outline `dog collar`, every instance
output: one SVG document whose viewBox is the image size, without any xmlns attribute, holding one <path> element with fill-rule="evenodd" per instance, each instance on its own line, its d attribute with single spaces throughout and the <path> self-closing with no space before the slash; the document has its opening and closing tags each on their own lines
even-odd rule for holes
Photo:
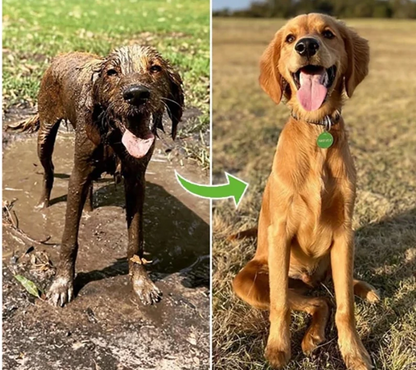
<svg viewBox="0 0 416 370">
<path fill-rule="evenodd" d="M 325 115 L 323 119 L 319 121 L 307 120 L 304 119 L 305 122 L 317 125 L 320 125 L 324 127 L 326 131 L 330 130 L 332 126 L 336 125 L 339 121 L 341 116 L 341 112 L 340 110 L 336 110 L 333 115 Z M 299 120 L 298 116 L 292 111 L 291 110 L 291 115 L 294 119 Z"/>
</svg>

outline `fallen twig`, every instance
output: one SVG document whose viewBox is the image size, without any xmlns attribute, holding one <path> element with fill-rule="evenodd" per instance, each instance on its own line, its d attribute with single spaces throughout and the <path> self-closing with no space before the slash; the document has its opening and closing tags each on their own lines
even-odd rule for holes
<svg viewBox="0 0 416 370">
<path fill-rule="evenodd" d="M 37 244 L 53 246 L 57 246 L 59 244 L 51 243 L 47 243 L 51 238 L 51 236 L 47 236 L 45 239 L 39 240 L 35 239 L 31 237 L 21 229 L 19 228 L 18 223 L 18 218 L 15 211 L 12 210 L 13 205 L 16 200 L 15 198 L 12 202 L 3 201 L 3 218 L 6 218 L 6 223 L 3 219 L 3 226 L 7 227 L 20 236 L 29 241 Z M 12 215 L 12 211 L 13 213 L 14 217 Z"/>
</svg>

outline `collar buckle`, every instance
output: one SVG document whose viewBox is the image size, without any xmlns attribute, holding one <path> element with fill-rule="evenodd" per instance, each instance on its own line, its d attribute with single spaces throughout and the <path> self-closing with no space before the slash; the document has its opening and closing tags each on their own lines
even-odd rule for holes
<svg viewBox="0 0 416 370">
<path fill-rule="evenodd" d="M 331 128 L 333 124 L 332 123 L 331 117 L 328 115 L 326 116 L 325 116 L 322 122 L 324 127 L 326 131 L 330 131 Z"/>
<path fill-rule="evenodd" d="M 304 120 L 305 122 L 323 126 L 326 131 L 330 131 L 331 127 L 333 126 L 339 122 L 341 116 L 341 112 L 340 110 L 336 110 L 334 115 L 333 117 L 330 115 L 326 115 L 321 121 Z M 291 115 L 294 119 L 299 120 L 298 116 L 292 111 L 291 110 Z"/>
</svg>

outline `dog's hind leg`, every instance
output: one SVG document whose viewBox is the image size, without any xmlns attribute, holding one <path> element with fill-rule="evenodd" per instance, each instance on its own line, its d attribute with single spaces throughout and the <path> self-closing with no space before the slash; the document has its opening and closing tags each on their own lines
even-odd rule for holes
<svg viewBox="0 0 416 370">
<path fill-rule="evenodd" d="M 42 186 L 42 194 L 39 202 L 37 206 L 39 208 L 46 208 L 49 206 L 50 196 L 54 180 L 54 166 L 52 160 L 52 156 L 56 137 L 59 126 L 61 120 L 50 121 L 46 121 L 41 118 L 40 127 L 38 137 L 37 148 L 38 146 L 38 155 L 44 171 Z"/>
<path fill-rule="evenodd" d="M 366 300 L 371 303 L 377 303 L 380 299 L 379 293 L 377 291 L 373 286 L 365 282 L 360 280 L 354 279 L 353 282 L 354 290 L 354 294 L 359 297 Z"/>
<path fill-rule="evenodd" d="M 306 312 L 312 316 L 312 321 L 302 341 L 302 348 L 305 353 L 310 353 L 321 343 L 325 340 L 325 329 L 329 316 L 329 307 L 326 299 L 322 297 L 307 297 L 299 293 L 303 288 L 308 289 L 305 283 L 289 278 L 288 302 L 291 309 L 293 310 Z M 261 309 L 269 309 L 270 304 L 269 279 L 267 264 L 256 260 L 252 260 L 242 269 L 233 281 L 233 287 L 236 294 L 242 299 L 254 307 Z"/>
</svg>

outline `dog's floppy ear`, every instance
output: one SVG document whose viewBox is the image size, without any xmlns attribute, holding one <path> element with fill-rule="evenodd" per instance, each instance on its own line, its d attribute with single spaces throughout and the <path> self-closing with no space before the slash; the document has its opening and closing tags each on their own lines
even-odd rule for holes
<svg viewBox="0 0 416 370">
<path fill-rule="evenodd" d="M 345 90 L 348 96 L 351 97 L 355 89 L 362 81 L 368 73 L 369 57 L 369 48 L 368 41 L 359 36 L 356 32 L 343 25 L 341 27 L 347 55 L 347 66 L 345 76 Z"/>
<path fill-rule="evenodd" d="M 92 115 L 91 121 L 87 120 L 86 133 L 88 137 L 94 144 L 99 145 L 102 139 L 102 133 L 104 128 L 102 127 L 103 121 L 100 115 L 102 111 L 101 107 L 96 104 L 95 93 L 95 85 L 100 76 L 105 60 L 101 59 L 97 59 L 90 62 L 81 69 L 79 73 L 87 74 L 85 79 L 89 83 L 85 83 L 82 87 L 81 95 L 84 100 L 84 105 Z"/>
<path fill-rule="evenodd" d="M 182 80 L 179 74 L 168 64 L 167 72 L 170 86 L 170 90 L 166 100 L 164 102 L 166 103 L 167 107 L 168 114 L 172 122 L 172 128 L 171 135 L 173 140 L 175 139 L 177 132 L 177 126 L 180 121 L 182 117 L 184 104 L 184 95 L 182 87 Z"/>
<path fill-rule="evenodd" d="M 283 92 L 283 80 L 281 75 L 278 69 L 278 65 L 280 57 L 282 31 L 279 30 L 275 35 L 274 39 L 272 40 L 263 54 L 260 61 L 260 71 L 259 82 L 262 88 L 273 100 L 277 104 L 279 104 L 281 100 Z"/>
<path fill-rule="evenodd" d="M 101 59 L 95 59 L 80 69 L 80 73 L 88 75 L 86 79 L 89 82 L 83 85 L 81 94 L 84 99 L 85 106 L 89 111 L 93 111 L 94 107 L 94 86 L 97 80 L 100 76 L 105 60 Z"/>
</svg>

